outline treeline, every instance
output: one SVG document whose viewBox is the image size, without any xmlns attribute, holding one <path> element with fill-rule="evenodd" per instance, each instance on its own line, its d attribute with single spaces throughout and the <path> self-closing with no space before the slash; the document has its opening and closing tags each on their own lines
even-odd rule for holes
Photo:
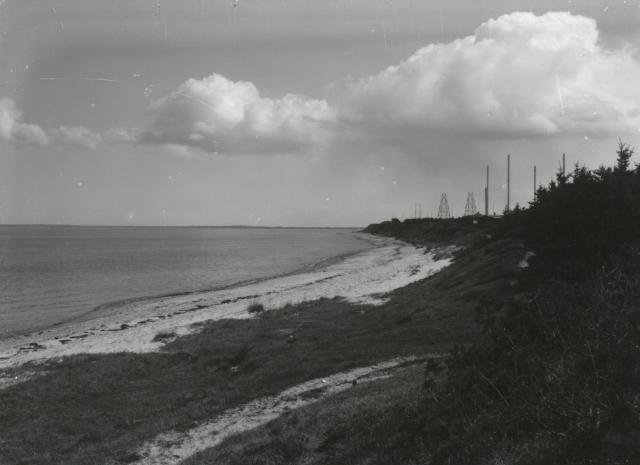
<svg viewBox="0 0 640 465">
<path fill-rule="evenodd" d="M 536 198 L 526 210 L 518 209 L 505 215 L 500 234 L 521 237 L 535 255 L 530 261 L 531 266 L 514 275 L 514 296 L 481 302 L 478 309 L 486 337 L 471 347 L 456 349 L 444 364 L 433 364 L 427 369 L 421 441 L 432 464 L 502 463 L 507 464 L 640 464 L 640 167 L 631 168 L 633 148 L 620 142 L 615 166 L 590 170 L 580 165 L 567 175 L 560 173 L 548 186 L 538 189 Z"/>
<path fill-rule="evenodd" d="M 529 240 L 539 253 L 541 259 L 547 260 L 546 268 L 558 270 L 564 268 L 574 272 L 591 270 L 594 266 L 611 265 L 614 253 L 629 244 L 637 241 L 640 236 L 640 164 L 632 170 L 630 165 L 634 150 L 627 144 L 619 142 L 615 167 L 601 166 L 594 171 L 578 165 L 568 174 L 558 173 L 555 180 L 545 187 L 539 187 L 535 199 L 526 210 L 516 210 L 505 216 L 505 228 L 512 233 L 516 233 Z"/>
</svg>

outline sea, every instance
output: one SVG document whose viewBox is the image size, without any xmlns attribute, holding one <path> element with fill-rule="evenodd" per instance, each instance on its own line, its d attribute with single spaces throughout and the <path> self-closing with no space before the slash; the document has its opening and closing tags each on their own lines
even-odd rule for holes
<svg viewBox="0 0 640 465">
<path fill-rule="evenodd" d="M 170 295 L 222 288 L 310 269 L 326 261 L 367 249 L 372 246 L 354 234 L 355 230 L 339 229 L 212 227 L 112 227 L 84 226 L 0 226 L 0 338 L 37 331 L 48 327 L 82 318 L 132 299 Z"/>
</svg>

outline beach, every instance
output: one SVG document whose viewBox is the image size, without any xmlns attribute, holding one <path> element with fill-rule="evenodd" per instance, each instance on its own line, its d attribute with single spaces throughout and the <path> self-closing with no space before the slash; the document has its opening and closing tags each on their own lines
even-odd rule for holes
<svg viewBox="0 0 640 465">
<path fill-rule="evenodd" d="M 17 367 L 27 362 L 35 362 L 82 353 L 147 352 L 160 350 L 169 340 L 198 331 L 199 325 L 205 322 L 226 319 L 243 319 L 255 316 L 247 311 L 250 304 L 260 303 L 267 310 L 323 298 L 341 298 L 351 303 L 380 305 L 385 302 L 385 293 L 430 276 L 451 263 L 451 258 L 435 257 L 433 253 L 401 241 L 361 233 L 362 238 L 372 244 L 372 248 L 347 256 L 329 260 L 307 271 L 248 283 L 223 289 L 136 300 L 111 308 L 107 315 L 94 314 L 92 318 L 57 326 L 34 333 L 13 337 L 0 341 L 0 370 Z M 4 376 L 3 385 L 12 384 L 19 380 Z"/>
<path fill-rule="evenodd" d="M 39 464 L 132 463 L 194 464 L 219 462 L 199 457 L 213 457 L 231 449 L 255 455 L 245 437 L 271 445 L 276 430 L 296 431 L 296 422 L 315 422 L 316 412 L 332 412 L 322 424 L 299 431 L 308 437 L 309 452 L 328 439 L 335 422 L 357 422 L 369 415 L 388 415 L 409 399 L 419 400 L 426 367 L 441 364 L 452 347 L 477 339 L 481 329 L 475 321 L 479 296 L 497 295 L 504 290 L 525 253 L 521 246 L 511 242 L 496 250 L 491 242 L 475 253 L 465 252 L 470 241 L 439 242 L 402 237 L 407 241 L 375 234 L 357 233 L 368 246 L 360 251 L 327 259 L 293 272 L 216 289 L 116 302 L 72 322 L 4 340 L 0 343 L 0 418 L 5 424 L 2 452 L 9 461 Z M 471 222 L 468 231 L 474 237 L 484 237 Z M 273 463 L 292 463 L 280 458 Z"/>
</svg>

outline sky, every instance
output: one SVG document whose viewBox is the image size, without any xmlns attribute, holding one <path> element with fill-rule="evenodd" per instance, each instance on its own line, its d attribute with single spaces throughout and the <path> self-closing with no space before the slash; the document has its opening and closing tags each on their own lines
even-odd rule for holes
<svg viewBox="0 0 640 465">
<path fill-rule="evenodd" d="M 483 0 L 172 0 L 0 0 L 0 224 L 340 226 L 362 226 L 396 217 L 413 217 L 416 202 L 426 217 L 436 215 L 442 192 L 447 194 L 453 215 L 462 216 L 469 191 L 473 193 L 478 210 L 484 209 L 485 168 L 490 165 L 490 211 L 501 212 L 506 205 L 506 156 L 511 155 L 512 203 L 526 204 L 533 198 L 533 165 L 537 166 L 539 184 L 551 180 L 564 152 L 569 166 L 612 164 L 619 139 L 640 148 L 640 0 Z"/>
</svg>

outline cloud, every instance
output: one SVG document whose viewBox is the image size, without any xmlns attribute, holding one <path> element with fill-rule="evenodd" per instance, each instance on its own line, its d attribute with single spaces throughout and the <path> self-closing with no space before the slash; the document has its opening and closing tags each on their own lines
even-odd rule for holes
<svg viewBox="0 0 640 465">
<path fill-rule="evenodd" d="M 130 129 L 125 128 L 121 127 L 115 127 L 117 128 L 112 128 L 104 132 L 103 139 L 114 143 L 135 143 L 138 138 L 139 132 L 136 128 Z"/>
<path fill-rule="evenodd" d="M 325 99 L 311 99 L 300 95 L 288 94 L 280 98 L 263 97 L 252 82 L 231 80 L 219 74 L 185 81 L 173 92 L 151 103 L 148 109 L 148 123 L 143 130 L 114 128 L 99 134 L 78 126 L 48 130 L 22 122 L 22 114 L 11 99 L 0 99 L 0 140 L 46 145 L 56 142 L 94 149 L 101 143 L 152 144 L 190 148 L 224 154 L 262 154 L 297 153 L 325 145 L 339 134 L 356 136 L 374 143 L 381 139 L 402 140 L 422 140 L 425 133 L 461 134 L 466 138 L 504 138 L 533 136 L 617 134 L 640 129 L 640 62 L 630 49 L 607 49 L 599 40 L 597 24 L 593 19 L 564 12 L 552 12 L 537 16 L 532 13 L 516 12 L 482 23 L 472 35 L 446 43 L 432 44 L 418 50 L 407 59 L 372 76 L 341 81 L 328 86 Z"/>
<path fill-rule="evenodd" d="M 42 146 L 47 146 L 54 142 L 59 143 L 78 146 L 86 149 L 93 150 L 101 143 L 102 139 L 100 135 L 86 128 L 79 126 L 70 127 L 62 126 L 60 128 L 45 131 L 39 125 L 24 123 L 22 120 L 23 115 L 21 110 L 13 100 L 9 98 L 4 97 L 0 99 L 0 139 L 5 141 L 17 143 L 22 142 Z"/>
<path fill-rule="evenodd" d="M 50 143 L 50 139 L 44 131 L 39 126 L 22 122 L 22 113 L 13 100 L 6 98 L 0 98 L 0 139 L 10 142 L 25 142 L 36 145 L 45 146 Z"/>
<path fill-rule="evenodd" d="M 376 75 L 361 79 L 347 81 L 330 86 L 329 91 L 338 105 L 339 118 L 345 123 L 354 124 L 371 133 L 377 133 L 381 130 L 431 130 L 469 133 L 498 137 L 579 133 L 606 133 L 640 129 L 640 79 L 640 65 L 628 50 L 607 50 L 599 42 L 596 22 L 590 18 L 559 12 L 552 12 L 539 16 L 529 13 L 512 13 L 484 23 L 476 29 L 473 35 L 444 44 L 433 44 L 419 50 L 398 65 L 389 67 Z"/>
<path fill-rule="evenodd" d="M 49 131 L 49 133 L 54 140 L 60 143 L 77 146 L 89 150 L 95 150 L 102 141 L 102 137 L 98 134 L 84 127 L 78 126 L 70 127 L 62 126 L 58 129 Z"/>
<path fill-rule="evenodd" d="M 152 121 L 150 127 L 141 133 L 139 140 L 144 143 L 174 144 L 197 147 L 209 152 L 232 153 L 291 153 L 300 151 L 325 139 L 328 135 L 327 125 L 335 119 L 334 111 L 324 100 L 311 100 L 299 95 L 290 94 L 278 99 L 263 98 L 253 83 L 242 81 L 232 81 L 216 73 L 201 80 L 191 79 L 185 82 L 174 92 L 152 103 L 149 109 Z"/>
</svg>

